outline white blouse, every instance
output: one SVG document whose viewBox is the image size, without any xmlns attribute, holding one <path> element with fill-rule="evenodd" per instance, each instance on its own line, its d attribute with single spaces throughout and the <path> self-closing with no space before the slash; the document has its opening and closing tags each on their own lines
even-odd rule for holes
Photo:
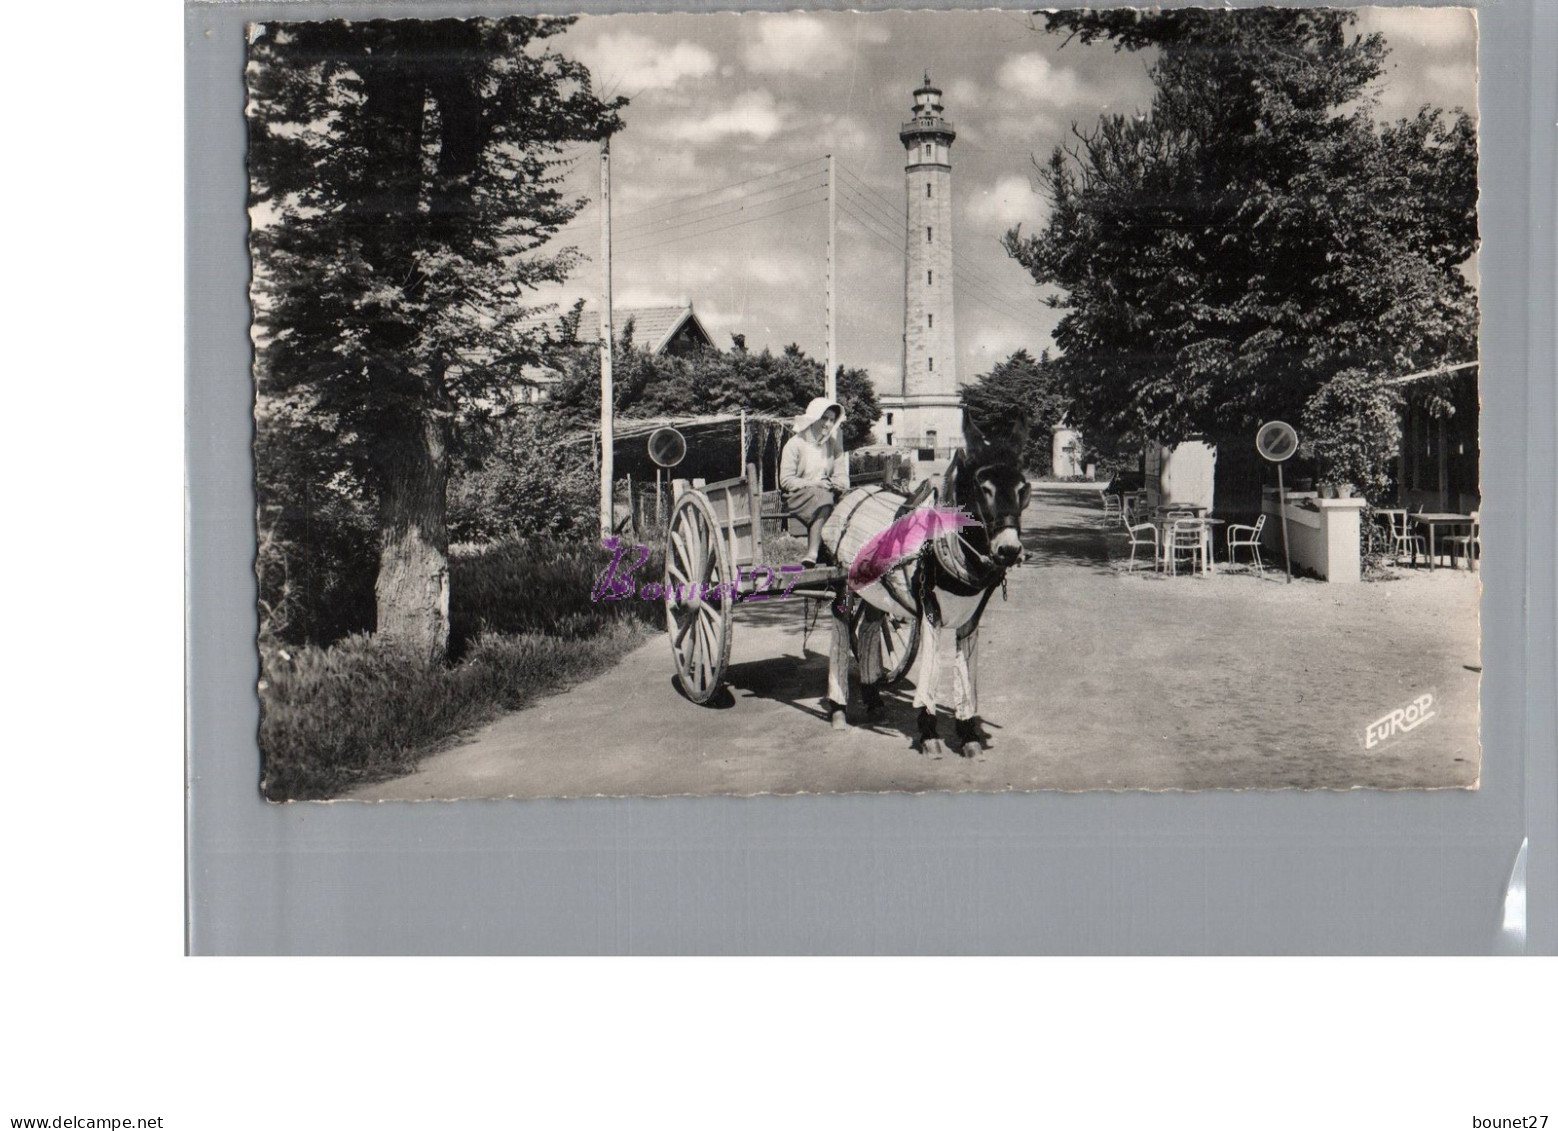
<svg viewBox="0 0 1558 1131">
<path fill-rule="evenodd" d="M 826 485 L 845 492 L 849 486 L 847 457 L 831 442 L 825 447 L 811 441 L 801 433 L 789 438 L 782 451 L 780 469 L 780 487 L 786 490 L 812 485 Z"/>
</svg>

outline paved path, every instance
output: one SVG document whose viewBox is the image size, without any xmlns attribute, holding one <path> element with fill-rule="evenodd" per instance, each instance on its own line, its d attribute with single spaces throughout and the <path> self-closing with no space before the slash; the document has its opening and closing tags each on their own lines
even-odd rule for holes
<svg viewBox="0 0 1558 1131">
<path fill-rule="evenodd" d="M 1009 601 L 994 600 L 986 613 L 981 645 L 981 709 L 994 744 L 978 758 L 930 758 L 912 751 L 912 686 L 895 690 L 882 723 L 834 733 L 819 710 L 825 683 L 825 620 L 803 645 L 803 603 L 736 610 L 728 695 L 709 708 L 690 704 L 673 689 L 668 642 L 658 635 L 602 676 L 487 726 L 456 747 L 426 759 L 416 774 L 356 791 L 364 799 L 1027 789 L 1457 787 L 1475 783 L 1477 762 L 1477 578 L 1461 570 L 1418 571 L 1397 582 L 1333 585 L 1226 571 L 1208 579 L 1123 573 L 1125 537 L 1100 523 L 1097 495 L 1037 485 L 1024 525 L 1033 561 L 1010 574 Z M 1434 696 L 1434 718 L 1366 750 L 1365 727 L 1425 693 Z"/>
</svg>

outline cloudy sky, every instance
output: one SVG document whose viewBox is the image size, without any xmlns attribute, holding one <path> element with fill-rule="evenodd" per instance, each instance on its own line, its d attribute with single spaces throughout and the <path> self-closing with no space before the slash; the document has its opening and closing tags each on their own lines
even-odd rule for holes
<svg viewBox="0 0 1558 1131">
<path fill-rule="evenodd" d="M 631 15 L 585 17 L 555 45 L 589 65 L 601 89 L 630 97 L 625 130 L 613 140 L 614 296 L 618 308 L 690 301 L 722 347 L 738 332 L 755 348 L 796 343 L 820 359 L 825 346 L 826 161 L 830 152 L 837 162 L 839 361 L 868 368 L 883 391 L 897 380 L 902 327 L 904 155 L 896 134 L 924 72 L 945 91 L 946 113 L 959 133 L 952 150 L 959 375 L 970 379 L 1018 348 L 1044 349 L 1056 316 L 1038 303 L 1036 288 L 1000 248 L 1000 235 L 1015 223 L 1038 227 L 1045 212 L 1030 183 L 1031 158 L 1046 156 L 1075 123 L 1088 125 L 1104 112 L 1131 112 L 1150 103 L 1149 58 L 1043 35 L 1023 12 L 937 12 Z M 1400 117 L 1424 103 L 1472 109 L 1475 103 L 1475 24 L 1465 9 L 1365 9 L 1358 31 L 1382 31 L 1393 49 L 1378 94 L 1380 115 Z M 599 293 L 599 215 L 593 204 L 559 237 L 591 255 L 565 289 L 544 291 L 539 300 L 565 302 Z M 567 183 L 592 199 L 598 190 L 598 161 L 582 150 Z"/>
</svg>

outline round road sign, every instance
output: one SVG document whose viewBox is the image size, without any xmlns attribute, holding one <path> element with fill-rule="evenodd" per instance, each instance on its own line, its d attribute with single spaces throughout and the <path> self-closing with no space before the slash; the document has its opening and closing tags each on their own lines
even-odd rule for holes
<svg viewBox="0 0 1558 1131">
<path fill-rule="evenodd" d="M 660 467 L 669 468 L 677 466 L 686 457 L 686 442 L 681 433 L 673 427 L 661 427 L 652 432 L 648 439 L 648 453 L 651 460 Z"/>
<path fill-rule="evenodd" d="M 1298 444 L 1297 432 L 1289 425 L 1280 421 L 1271 421 L 1261 426 L 1257 434 L 1255 444 L 1260 455 L 1268 461 L 1279 463 L 1284 462 L 1295 454 Z"/>
</svg>

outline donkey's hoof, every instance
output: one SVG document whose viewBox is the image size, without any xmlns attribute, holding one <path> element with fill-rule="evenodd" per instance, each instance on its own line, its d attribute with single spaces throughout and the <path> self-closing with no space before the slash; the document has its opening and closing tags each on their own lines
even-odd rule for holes
<svg viewBox="0 0 1558 1131">
<path fill-rule="evenodd" d="M 917 750 L 922 754 L 934 759 L 943 758 L 945 751 L 945 745 L 938 736 L 920 737 L 916 745 Z"/>
<path fill-rule="evenodd" d="M 861 689 L 867 721 L 874 721 L 880 719 L 885 714 L 886 708 L 881 696 L 880 689 L 877 685 L 864 684 Z"/>
<path fill-rule="evenodd" d="M 836 731 L 846 731 L 849 727 L 844 706 L 828 700 L 826 707 L 832 729 Z"/>
<path fill-rule="evenodd" d="M 957 720 L 956 727 L 960 755 L 965 758 L 972 758 L 984 753 L 989 743 L 988 737 L 984 735 L 978 719 L 974 718 Z"/>
</svg>

